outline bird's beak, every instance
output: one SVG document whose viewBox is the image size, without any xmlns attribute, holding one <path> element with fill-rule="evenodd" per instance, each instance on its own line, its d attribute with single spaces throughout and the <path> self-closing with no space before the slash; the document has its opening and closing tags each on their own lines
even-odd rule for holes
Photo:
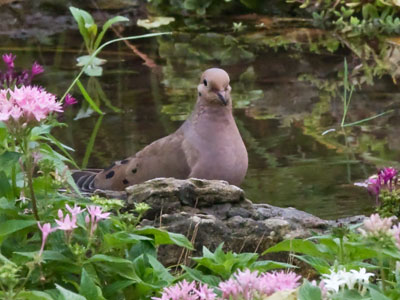
<svg viewBox="0 0 400 300">
<path fill-rule="evenodd" d="M 225 92 L 221 91 L 217 92 L 216 93 L 218 97 L 225 106 L 227 105 L 227 101 L 224 96 Z"/>
</svg>

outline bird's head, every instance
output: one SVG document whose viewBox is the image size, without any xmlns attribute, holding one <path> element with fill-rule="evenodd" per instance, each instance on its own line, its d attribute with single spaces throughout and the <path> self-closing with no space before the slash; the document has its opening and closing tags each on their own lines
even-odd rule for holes
<svg viewBox="0 0 400 300">
<path fill-rule="evenodd" d="M 207 104 L 214 105 L 220 105 L 224 106 L 231 105 L 231 98 L 230 94 L 231 88 L 229 84 L 230 80 L 229 76 L 226 71 L 218 68 L 210 68 L 205 71 L 202 75 L 198 89 L 199 100 Z"/>
</svg>

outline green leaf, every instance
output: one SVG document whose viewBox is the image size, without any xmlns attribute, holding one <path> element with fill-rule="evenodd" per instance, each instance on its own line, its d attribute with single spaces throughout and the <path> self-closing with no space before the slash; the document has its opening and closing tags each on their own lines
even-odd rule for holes
<svg viewBox="0 0 400 300">
<path fill-rule="evenodd" d="M 4 151 L 0 156 L 0 165 L 2 170 L 12 169 L 10 168 L 14 166 L 14 165 L 18 163 L 19 158 L 22 156 L 20 153 L 8 151 Z"/>
<path fill-rule="evenodd" d="M 263 272 L 264 272 L 275 269 L 288 268 L 297 268 L 297 266 L 291 264 L 280 262 L 273 261 L 269 260 L 265 260 L 261 261 L 257 261 L 250 265 L 249 268 L 252 270 L 257 270 Z"/>
<path fill-rule="evenodd" d="M 48 294 L 44 292 L 38 291 L 23 291 L 19 292 L 16 298 L 16 299 L 37 300 L 53 300 L 53 298 Z"/>
<path fill-rule="evenodd" d="M 154 237 L 154 239 L 156 246 L 158 245 L 169 244 L 174 244 L 191 250 L 195 250 L 190 242 L 184 235 L 175 233 L 167 232 L 167 231 L 152 227 L 144 227 L 140 229 L 136 229 L 134 232 L 137 234 L 146 235 L 150 235 Z"/>
<path fill-rule="evenodd" d="M 307 279 L 300 288 L 298 294 L 298 299 L 301 300 L 321 300 L 322 298 L 321 291 L 319 287 L 315 286 L 313 286 Z"/>
<path fill-rule="evenodd" d="M 38 223 L 34 220 L 9 220 L 4 222 L 3 222 L 0 227 L 0 237 L 3 237 L 23 229 L 31 226 Z"/>
<path fill-rule="evenodd" d="M 59 252 L 57 251 L 50 250 L 46 250 L 44 251 L 43 252 L 42 257 L 44 261 L 55 261 L 69 263 L 73 263 L 71 260 Z M 34 258 L 38 253 L 38 251 L 34 251 L 30 252 L 13 252 L 16 254 L 27 257 L 32 258 Z"/>
<path fill-rule="evenodd" d="M 174 281 L 175 278 L 169 273 L 168 269 L 163 266 L 156 258 L 150 255 L 151 256 L 147 256 L 147 258 L 154 271 L 157 275 L 160 278 L 170 284 Z"/>
<path fill-rule="evenodd" d="M 94 47 L 92 48 L 96 49 L 99 47 L 104 35 L 108 29 L 110 27 L 114 24 L 118 22 L 125 22 L 129 21 L 129 19 L 125 17 L 121 16 L 116 16 L 110 19 L 105 22 L 102 28 L 102 30 L 98 36 L 94 44 Z"/>
<path fill-rule="evenodd" d="M 79 30 L 83 38 L 88 51 L 91 51 L 90 47 L 91 41 L 89 34 L 88 29 L 91 25 L 95 24 L 93 19 L 91 15 L 87 12 L 81 9 L 76 8 L 71 6 L 70 9 L 69 7 L 71 13 L 76 21 L 78 25 Z"/>
<path fill-rule="evenodd" d="M 57 284 L 55 284 L 58 291 L 59 291 L 61 295 L 61 299 L 64 300 L 87 300 L 85 297 L 68 290 Z"/>
<path fill-rule="evenodd" d="M 317 257 L 326 257 L 326 254 L 320 252 L 314 243 L 310 241 L 306 240 L 297 239 L 294 239 L 290 240 L 285 240 L 271 247 L 262 253 L 264 255 L 268 253 L 275 252 L 287 251 L 301 253 Z"/>
<path fill-rule="evenodd" d="M 88 262 L 92 262 L 92 263 L 97 262 L 101 262 L 118 263 L 127 264 L 131 264 L 131 261 L 127 260 L 123 258 L 110 256 L 101 254 L 97 254 L 85 261 Z"/>
<path fill-rule="evenodd" d="M 371 288 L 370 291 L 370 295 L 372 300 L 389 300 L 391 299 L 387 297 L 383 294 L 376 290 Z"/>
<path fill-rule="evenodd" d="M 78 79 L 77 84 L 81 92 L 85 99 L 89 104 L 92 108 L 94 110 L 101 115 L 103 115 L 104 114 L 91 98 L 79 80 Z"/>
<path fill-rule="evenodd" d="M 146 28 L 147 30 L 157 28 L 161 26 L 167 25 L 170 23 L 175 21 L 175 18 L 171 17 L 167 17 L 159 16 L 157 17 L 153 17 L 150 19 L 139 19 L 137 22 L 137 26 Z"/>
<path fill-rule="evenodd" d="M 101 289 L 98 288 L 95 283 L 85 269 L 84 267 L 82 270 L 80 286 L 80 294 L 84 296 L 88 300 L 99 300 L 106 299 L 102 296 Z"/>
<path fill-rule="evenodd" d="M 85 55 L 77 58 L 77 66 L 83 67 L 84 66 L 88 64 L 90 65 L 97 66 L 103 65 L 106 61 L 105 59 L 101 59 L 96 57 L 92 57 L 91 55 Z"/>
<path fill-rule="evenodd" d="M 310 265 L 321 274 L 324 274 L 329 273 L 330 265 L 327 261 L 321 258 L 307 255 L 300 256 L 298 255 L 292 255 L 295 257 L 302 261 L 303 261 Z"/>
<path fill-rule="evenodd" d="M 138 281 L 128 280 L 119 280 L 115 282 L 114 282 L 103 289 L 104 293 L 104 296 L 108 299 L 120 292 L 127 287 L 128 287 L 136 283 Z"/>
<path fill-rule="evenodd" d="M 220 282 L 220 278 L 216 276 L 212 275 L 207 275 L 200 271 L 201 270 L 192 269 L 184 265 L 180 266 L 187 272 L 187 274 L 190 278 L 190 279 L 198 281 L 209 285 L 210 286 L 218 286 L 219 282 Z"/>
<path fill-rule="evenodd" d="M 92 132 L 88 143 L 87 144 L 83 160 L 82 159 L 82 164 L 81 168 L 84 169 L 86 168 L 91 154 L 92 153 L 96 137 L 99 129 L 102 123 L 103 117 L 101 114 L 96 122 L 96 123 Z"/>
<path fill-rule="evenodd" d="M 104 236 L 104 240 L 109 247 L 113 248 L 115 247 L 120 248 L 130 244 L 135 244 L 139 242 L 139 241 L 146 240 L 152 241 L 153 239 L 146 236 L 129 233 L 124 231 L 120 231 L 112 234 L 105 234 Z"/>
<path fill-rule="evenodd" d="M 11 201 L 14 197 L 13 190 L 11 185 L 9 179 L 4 171 L 0 171 L 0 197 L 4 197 Z"/>
</svg>

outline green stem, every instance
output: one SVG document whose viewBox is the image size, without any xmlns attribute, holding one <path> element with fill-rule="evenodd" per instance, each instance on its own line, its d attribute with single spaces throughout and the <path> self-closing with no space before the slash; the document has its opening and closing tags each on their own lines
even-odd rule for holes
<svg viewBox="0 0 400 300">
<path fill-rule="evenodd" d="M 383 255 L 379 254 L 379 262 L 381 277 L 382 287 L 382 291 L 385 292 L 386 288 L 386 277 L 383 265 L 383 261 L 382 256 Z"/>
<path fill-rule="evenodd" d="M 31 157 L 28 158 L 29 161 L 27 165 L 27 171 L 26 169 L 27 174 L 28 186 L 29 187 L 32 204 L 32 207 L 35 218 L 38 221 L 40 221 L 39 214 L 38 216 L 37 202 L 34 190 L 33 183 L 33 167 L 31 161 Z"/>
<path fill-rule="evenodd" d="M 342 261 L 344 260 L 343 258 L 344 252 L 343 237 L 344 236 L 340 237 L 340 251 L 339 256 L 340 264 L 341 264 L 345 263 Z"/>
<path fill-rule="evenodd" d="M 34 216 L 37 221 L 41 221 L 40 220 L 37 207 L 37 202 L 34 190 L 33 183 L 33 169 L 34 167 L 32 161 L 33 159 L 30 152 L 29 147 L 29 142 L 27 137 L 25 137 L 23 141 L 23 152 L 26 158 L 26 176 L 31 199 Z"/>
<path fill-rule="evenodd" d="M 16 165 L 12 166 L 11 173 L 12 189 L 14 198 L 16 198 L 18 197 L 17 193 L 16 176 L 16 168 L 15 166 Z M 14 153 L 16 149 L 15 139 L 13 138 L 12 138 L 12 147 L 11 149 Z"/>
<path fill-rule="evenodd" d="M 60 102 L 63 102 L 66 96 L 77 82 L 81 76 L 87 68 L 92 62 L 93 60 L 100 51 L 105 47 L 113 43 L 126 40 L 131 40 L 143 38 L 154 37 L 163 35 L 172 34 L 172 32 L 165 32 L 161 33 L 154 33 L 136 36 L 126 37 L 115 39 L 114 39 L 103 44 L 97 49 L 93 53 L 88 61 L 75 78 L 64 94 L 62 98 L 61 97 Z"/>
</svg>

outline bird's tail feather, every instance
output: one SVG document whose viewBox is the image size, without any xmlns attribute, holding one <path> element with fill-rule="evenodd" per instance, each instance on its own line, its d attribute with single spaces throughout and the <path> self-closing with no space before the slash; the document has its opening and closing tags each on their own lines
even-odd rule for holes
<svg viewBox="0 0 400 300">
<path fill-rule="evenodd" d="M 100 170 L 87 170 L 79 171 L 81 170 L 77 170 L 72 172 L 72 176 L 76 184 L 81 191 L 86 192 L 92 192 L 96 189 L 94 185 L 94 180 L 96 176 Z"/>
</svg>

